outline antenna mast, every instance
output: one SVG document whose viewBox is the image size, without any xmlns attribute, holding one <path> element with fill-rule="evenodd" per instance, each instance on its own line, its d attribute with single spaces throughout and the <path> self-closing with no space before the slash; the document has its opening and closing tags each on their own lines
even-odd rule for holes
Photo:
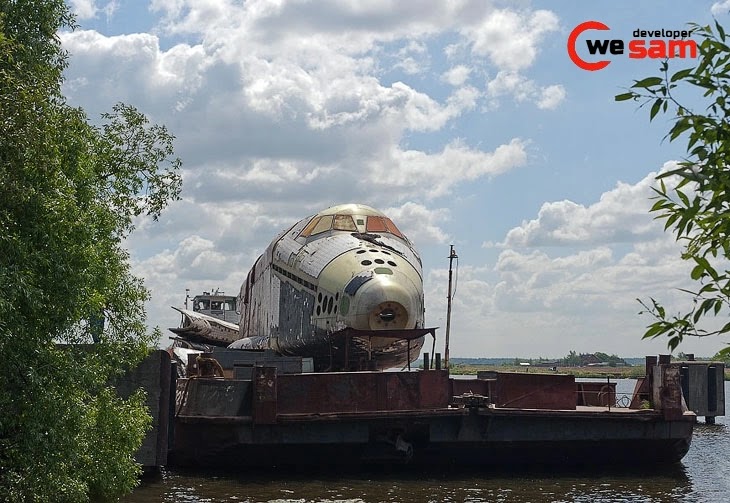
<svg viewBox="0 0 730 503">
<path fill-rule="evenodd" d="M 451 312 L 453 295 L 452 292 L 452 283 L 453 271 L 452 267 L 454 259 L 458 259 L 458 256 L 455 251 L 453 245 L 450 245 L 449 266 L 449 274 L 447 302 L 447 318 L 446 325 L 444 366 L 447 370 L 449 367 L 449 344 L 450 332 Z"/>
</svg>

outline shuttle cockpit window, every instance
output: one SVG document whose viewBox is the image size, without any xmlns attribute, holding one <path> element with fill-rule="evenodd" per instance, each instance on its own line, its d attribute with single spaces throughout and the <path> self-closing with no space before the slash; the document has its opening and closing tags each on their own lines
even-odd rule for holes
<svg viewBox="0 0 730 503">
<path fill-rule="evenodd" d="M 335 230 L 355 232 L 358 230 L 355 224 L 351 215 L 335 215 L 334 220 L 334 228 Z"/>
<path fill-rule="evenodd" d="M 332 228 L 333 219 L 333 215 L 324 215 L 326 216 L 317 217 L 313 218 L 301 232 L 299 236 L 302 237 L 307 237 L 316 235 L 327 231 Z"/>
<path fill-rule="evenodd" d="M 315 217 L 310 221 L 300 233 L 299 236 L 302 237 L 307 237 L 311 235 L 312 231 L 319 221 L 321 217 Z"/>
<path fill-rule="evenodd" d="M 327 231 L 332 228 L 333 219 L 333 215 L 326 215 L 321 217 L 319 221 L 315 226 L 311 234 L 316 235 Z"/>
<path fill-rule="evenodd" d="M 351 215 L 326 215 L 313 218 L 304 228 L 300 233 L 298 237 L 306 237 L 315 236 L 330 230 L 334 230 L 352 232 L 357 232 L 360 230 Z M 401 232 L 389 218 L 382 216 L 368 216 L 365 225 L 366 232 L 373 233 L 385 233 L 392 234 L 402 239 L 405 239 Z M 358 223 L 362 222 L 362 219 L 358 219 Z"/>
<path fill-rule="evenodd" d="M 368 216 L 366 227 L 367 232 L 378 233 L 390 233 L 404 240 L 404 236 L 390 219 L 386 217 L 376 216 Z"/>
<path fill-rule="evenodd" d="M 356 232 L 358 230 L 351 215 L 325 215 L 323 216 L 313 218 L 304 228 L 299 235 L 301 237 L 305 237 L 314 236 L 323 233 L 332 229 L 341 231 Z"/>
</svg>

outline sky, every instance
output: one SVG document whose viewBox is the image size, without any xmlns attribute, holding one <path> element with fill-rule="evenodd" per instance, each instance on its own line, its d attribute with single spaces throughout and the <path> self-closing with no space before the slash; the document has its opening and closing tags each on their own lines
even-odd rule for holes
<svg viewBox="0 0 730 503">
<path fill-rule="evenodd" d="M 632 39 L 633 30 L 683 30 L 689 22 L 730 24 L 730 1 L 636 2 L 441 0 L 404 1 L 388 0 L 172 0 L 132 1 L 70 0 L 79 27 L 59 35 L 70 56 L 63 90 L 70 104 L 83 107 L 94 123 L 118 101 L 131 104 L 175 135 L 176 154 L 183 160 L 182 200 L 172 203 L 157 222 L 142 218 L 127 242 L 135 274 L 143 278 L 153 297 L 147 305 L 149 326 L 176 327 L 180 316 L 169 307 L 184 305 L 186 287 L 193 294 L 216 288 L 235 295 L 256 258 L 279 231 L 326 207 L 347 202 L 365 203 L 386 212 L 416 245 L 423 259 L 427 326 L 437 326 L 438 348 L 444 349 L 449 245 L 453 244 L 459 257 L 450 341 L 451 357 L 562 357 L 570 351 L 610 353 L 626 357 L 668 353 L 665 340 L 641 340 L 650 319 L 636 299 L 658 298 L 672 313 L 689 307 L 690 299 L 677 289 L 693 287 L 675 239 L 648 212 L 655 175 L 682 159 L 684 143 L 662 141 L 672 121 L 663 115 L 650 122 L 647 109 L 634 102 L 614 102 L 635 80 L 659 74 L 660 59 L 589 55 L 586 39 Z M 584 32 L 575 46 L 584 61 L 610 60 L 599 72 L 580 69 L 568 56 L 567 40 L 574 27 L 591 20 L 605 23 L 611 30 Z M 678 350 L 710 356 L 730 342 L 721 336 L 686 340 Z M 678 70 L 692 65 L 692 58 L 675 58 L 669 67 Z"/>
</svg>

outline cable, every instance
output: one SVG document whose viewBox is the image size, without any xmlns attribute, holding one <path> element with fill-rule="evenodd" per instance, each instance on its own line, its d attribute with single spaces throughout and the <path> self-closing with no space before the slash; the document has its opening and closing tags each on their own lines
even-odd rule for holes
<svg viewBox="0 0 730 503">
<path fill-rule="evenodd" d="M 457 255 L 456 260 L 456 265 L 454 281 L 454 288 L 451 297 L 453 301 L 454 296 L 455 296 L 458 285 L 458 279 L 459 263 L 459 259 Z"/>
</svg>

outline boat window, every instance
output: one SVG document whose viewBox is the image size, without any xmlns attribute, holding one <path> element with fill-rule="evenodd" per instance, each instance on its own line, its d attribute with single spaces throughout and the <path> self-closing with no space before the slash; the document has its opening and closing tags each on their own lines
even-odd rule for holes
<svg viewBox="0 0 730 503">
<path fill-rule="evenodd" d="M 222 302 L 220 301 L 211 301 L 211 310 L 222 310 Z"/>
<path fill-rule="evenodd" d="M 304 237 L 308 237 L 310 235 L 312 231 L 319 221 L 321 217 L 315 217 L 308 223 L 302 231 L 301 230 L 300 236 Z"/>
<path fill-rule="evenodd" d="M 325 215 L 320 218 L 318 223 L 314 227 L 310 235 L 315 235 L 330 230 L 332 226 L 333 219 L 333 215 Z"/>
<path fill-rule="evenodd" d="M 197 304 L 197 310 L 206 310 L 210 309 L 209 299 L 202 299 L 197 301 L 196 306 Z"/>
<path fill-rule="evenodd" d="M 346 231 L 350 231 L 354 232 L 358 230 L 352 218 L 352 216 L 348 215 L 336 215 L 334 218 L 334 223 L 333 228 L 336 230 Z"/>
</svg>

